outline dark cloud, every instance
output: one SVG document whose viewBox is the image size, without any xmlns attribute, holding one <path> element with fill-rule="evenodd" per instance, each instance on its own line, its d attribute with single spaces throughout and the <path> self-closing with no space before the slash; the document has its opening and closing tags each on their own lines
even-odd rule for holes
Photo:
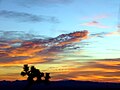
<svg viewBox="0 0 120 90">
<path fill-rule="evenodd" d="M 50 16 L 36 15 L 28 13 L 23 12 L 9 11 L 5 10 L 1 10 L 0 13 L 0 17 L 2 17 L 12 19 L 23 22 L 33 22 L 31 23 L 38 22 L 46 22 L 55 23 L 59 23 L 59 20 L 55 17 Z"/>
<path fill-rule="evenodd" d="M 72 2 L 74 1 L 72 0 L 30 0 L 28 1 L 24 0 L 20 0 L 22 1 L 18 1 L 17 3 L 23 6 L 27 7 L 40 6 L 52 6 L 50 5 L 54 6 L 57 5 L 61 5 L 62 3 L 62 5 L 71 3 Z"/>
<path fill-rule="evenodd" d="M 0 59 L 0 63 L 7 63 L 17 61 L 23 60 L 29 58 L 29 55 L 28 57 L 26 56 L 21 56 L 11 57 L 7 56 L 5 57 L 1 57 Z"/>
<path fill-rule="evenodd" d="M 118 27 L 119 30 L 120 28 L 120 24 L 119 23 L 117 27 Z"/>
<path fill-rule="evenodd" d="M 2 40 L 4 44 L 4 41 L 10 41 L 9 43 L 22 42 L 24 39 L 24 41 L 27 40 L 38 39 L 36 38 L 40 39 L 44 39 L 48 37 L 46 37 L 41 35 L 37 35 L 26 33 L 22 31 L 2 31 L 1 29 L 0 34 L 0 42 L 2 42 Z M 5 37 L 8 36 L 10 37 Z"/>
<path fill-rule="evenodd" d="M 43 3 L 53 4 L 51 3 L 55 4 L 53 3 L 59 4 L 63 4 L 72 2 L 74 0 L 36 0 L 42 3 Z M 31 0 L 31 1 L 32 1 L 33 0 Z"/>
</svg>

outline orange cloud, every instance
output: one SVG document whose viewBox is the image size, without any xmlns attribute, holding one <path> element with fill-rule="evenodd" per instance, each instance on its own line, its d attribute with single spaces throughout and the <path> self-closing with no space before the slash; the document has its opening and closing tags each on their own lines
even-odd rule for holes
<svg viewBox="0 0 120 90">
<path fill-rule="evenodd" d="M 120 36 L 120 30 L 115 31 L 111 32 L 110 32 L 105 35 L 108 36 L 115 35 Z"/>
<path fill-rule="evenodd" d="M 30 58 L 21 60 L 16 60 L 8 63 L 6 63 L 10 65 L 11 64 L 22 64 L 20 63 L 25 64 L 31 64 L 38 63 L 45 62 L 44 58 L 40 57 L 32 57 L 34 58 Z"/>
<path fill-rule="evenodd" d="M 64 48 L 69 47 L 71 47 L 69 46 L 76 42 L 80 42 L 82 40 L 87 38 L 88 32 L 89 31 L 85 30 L 83 31 L 77 31 L 72 33 L 59 35 L 58 37 L 47 39 L 41 39 L 27 40 L 23 40 L 15 39 L 9 40 L 11 41 L 6 40 L 2 42 L 0 50 L 0 54 L 2 57 L 0 63 L 1 64 L 8 64 L 6 63 L 10 64 L 15 63 L 13 64 L 17 64 L 21 63 L 20 64 L 25 62 L 26 63 L 39 63 L 47 61 L 51 61 L 55 58 L 51 58 L 57 55 L 58 53 L 62 53 L 63 50 L 64 52 Z M 19 42 L 20 44 L 20 45 L 18 44 Z M 16 45 L 13 45 L 14 44 Z"/>
<path fill-rule="evenodd" d="M 18 47 L 20 48 L 16 48 L 10 51 L 8 54 L 10 57 L 23 56 L 30 56 L 30 57 L 35 55 L 35 53 L 39 52 L 45 49 L 42 47 L 35 47 L 37 48 L 32 47 L 28 48 L 24 47 Z"/>
<path fill-rule="evenodd" d="M 0 43 L 0 49 L 4 49 L 2 48 L 6 49 L 12 47 L 7 43 Z"/>
<path fill-rule="evenodd" d="M 66 72 L 67 73 L 59 74 L 59 73 L 54 75 L 56 80 L 66 79 L 79 80 L 86 81 L 90 81 L 105 82 L 115 82 L 119 83 L 120 81 L 120 76 L 119 71 L 120 73 L 119 67 L 120 69 L 119 63 L 120 65 L 119 59 L 112 59 L 112 61 L 110 60 L 103 60 L 99 61 L 101 60 L 97 61 L 97 60 L 92 62 L 82 63 L 81 62 L 82 66 L 74 67 L 75 66 L 80 64 L 79 62 L 72 66 L 67 68 L 68 69 L 62 72 Z"/>
<path fill-rule="evenodd" d="M 87 39 L 88 35 L 89 32 L 86 30 L 82 31 L 74 32 L 72 33 L 64 35 L 66 34 L 64 34 L 59 37 L 64 38 L 65 36 L 65 41 L 61 42 L 56 45 L 61 46 L 73 43 L 78 42 L 79 42 L 84 39 Z M 66 38 L 66 36 L 67 36 L 67 37 Z M 68 38 L 69 38 L 69 39 L 68 40 Z"/>
<path fill-rule="evenodd" d="M 71 79 L 74 80 L 91 81 L 104 82 L 114 82 L 119 83 L 120 81 L 120 75 L 119 71 L 120 73 L 119 67 L 120 69 L 119 63 L 120 65 L 119 59 L 113 59 L 109 60 L 98 60 L 90 62 L 85 63 L 84 61 L 84 63 L 72 61 L 66 62 L 66 65 L 59 65 L 59 64 L 54 66 L 54 63 L 50 69 L 49 64 L 45 66 L 44 71 L 46 70 L 46 71 L 51 73 L 52 78 L 51 79 L 56 81 L 57 80 Z M 3 74 L 2 78 L 0 76 L 0 79 L 4 78 L 5 80 L 6 78 L 9 80 L 15 80 L 17 79 L 22 80 L 27 78 L 23 78 L 19 76 L 16 75 L 18 74 L 12 74 L 7 76 L 8 73 L 6 74 L 7 73 Z M 32 61 L 36 60 L 34 61 L 36 61 L 37 64 L 39 62 L 37 61 L 44 62 L 45 57 L 41 58 L 43 57 L 36 57 L 38 58 L 31 58 L 31 60 L 29 60 L 28 61 L 26 60 L 20 63 L 30 63 L 30 62 L 29 61 L 32 63 L 36 63 Z M 21 62 L 17 61 L 13 62 L 15 63 L 19 63 L 15 65 L 17 65 Z M 14 63 L 10 63 L 9 65 L 12 64 Z M 5 66 L 4 68 L 1 69 L 4 70 Z M 41 68 L 39 69 L 42 70 Z M 19 72 L 17 72 L 18 73 L 19 75 Z M 12 77 L 15 76 L 17 77 Z M 63 63 L 62 61 L 61 63 Z M 41 65 L 39 66 L 41 67 Z M 10 73 L 10 71 L 8 72 Z M 34 59 L 34 60 L 33 60 L 32 59 Z M 20 70 L 20 67 L 19 68 Z M 55 68 L 52 68 L 53 67 Z M 11 72 L 12 73 L 12 70 Z"/>
</svg>

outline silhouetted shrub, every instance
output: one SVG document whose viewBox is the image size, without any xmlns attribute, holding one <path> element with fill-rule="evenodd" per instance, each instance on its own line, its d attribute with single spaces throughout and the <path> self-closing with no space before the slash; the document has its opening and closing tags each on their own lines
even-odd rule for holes
<svg viewBox="0 0 120 90">
<path fill-rule="evenodd" d="M 28 79 L 29 83 L 33 83 L 34 81 L 39 82 L 43 81 L 48 82 L 50 81 L 48 80 L 52 77 L 50 77 L 50 73 L 45 73 L 45 77 L 43 72 L 40 72 L 40 70 L 35 68 L 34 66 L 31 66 L 30 70 L 28 64 L 25 64 L 23 67 L 23 71 L 21 73 L 22 76 L 26 76 L 27 75 L 28 76 L 27 81 Z M 42 80 L 42 77 L 44 77 L 44 80 Z M 36 78 L 36 80 L 33 79 Z"/>
</svg>

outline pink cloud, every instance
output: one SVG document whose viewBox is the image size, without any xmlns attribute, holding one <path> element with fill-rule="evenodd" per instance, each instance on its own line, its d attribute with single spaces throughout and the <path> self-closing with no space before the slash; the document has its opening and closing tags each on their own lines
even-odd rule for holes
<svg viewBox="0 0 120 90">
<path fill-rule="evenodd" d="M 91 19 L 95 20 L 107 18 L 109 15 L 105 14 L 99 14 L 101 15 L 90 16 L 86 16 L 82 18 L 84 19 Z"/>
<path fill-rule="evenodd" d="M 96 21 L 92 21 L 90 22 L 83 23 L 80 25 L 85 26 L 90 26 L 100 28 L 111 28 L 109 26 L 105 25 L 102 24 Z"/>
<path fill-rule="evenodd" d="M 102 14 L 101 15 L 97 15 L 92 18 L 96 19 L 103 19 L 108 17 L 108 15 Z"/>
</svg>

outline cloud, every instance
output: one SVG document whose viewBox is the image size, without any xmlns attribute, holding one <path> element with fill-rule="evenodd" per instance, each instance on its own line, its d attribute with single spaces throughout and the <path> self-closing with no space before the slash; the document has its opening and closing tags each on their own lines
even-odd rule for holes
<svg viewBox="0 0 120 90">
<path fill-rule="evenodd" d="M 119 30 L 120 28 L 120 24 L 119 23 L 117 27 L 118 27 Z"/>
<path fill-rule="evenodd" d="M 120 73 L 119 67 L 120 69 L 120 63 L 119 61 L 120 59 L 100 59 L 102 60 L 97 60 L 90 62 L 83 63 L 77 62 L 79 63 L 73 63 L 73 67 L 72 65 L 69 67 L 65 69 L 67 70 L 62 69 L 64 70 L 59 70 L 59 72 L 58 73 L 62 72 L 62 76 L 61 78 L 61 74 L 56 74 L 54 77 L 56 78 L 54 79 L 67 79 L 78 80 L 89 81 L 87 80 L 91 81 L 104 82 L 120 82 L 119 79 L 120 79 L 120 75 L 119 71 Z M 76 66 L 78 67 L 75 67 Z"/>
<path fill-rule="evenodd" d="M 105 14 L 100 14 L 102 15 L 97 15 L 93 17 L 95 20 L 107 18 L 109 16 Z"/>
<path fill-rule="evenodd" d="M 102 14 L 98 15 L 90 17 L 84 17 L 82 18 L 86 20 L 87 19 L 92 19 L 92 21 L 80 24 L 80 25 L 85 26 L 95 27 L 100 28 L 110 28 L 110 26 L 104 25 L 101 23 L 97 21 L 100 19 L 104 19 L 108 17 L 108 15 L 106 14 Z"/>
<path fill-rule="evenodd" d="M 96 21 L 90 21 L 92 22 L 88 22 L 80 24 L 80 25 L 85 26 L 95 27 L 100 28 L 111 28 L 109 26 L 105 25 L 102 24 Z"/>
<path fill-rule="evenodd" d="M 120 36 L 120 30 L 118 28 L 118 30 L 110 32 L 103 32 L 99 33 L 91 34 L 90 35 L 88 38 L 100 37 L 103 38 L 106 36 Z"/>
<path fill-rule="evenodd" d="M 110 32 L 104 35 L 106 36 L 110 36 L 115 35 L 116 36 L 120 36 L 120 30 L 115 31 L 111 32 Z"/>
<path fill-rule="evenodd" d="M 22 1 L 18 1 L 17 3 L 23 6 L 28 7 L 29 7 L 33 6 L 31 7 L 36 6 L 50 6 L 53 5 L 51 6 L 55 5 L 53 6 L 57 5 L 61 5 L 68 4 L 74 1 L 72 0 L 30 0 L 28 1 L 24 0 L 20 0 Z"/>
<path fill-rule="evenodd" d="M 15 66 L 28 63 L 29 64 L 39 64 L 40 66 L 40 71 L 41 69 L 41 65 L 48 64 L 50 64 L 46 66 L 48 66 L 52 64 L 55 64 L 53 65 L 55 68 L 48 70 L 52 75 L 54 77 L 53 80 L 64 79 L 82 80 L 87 81 L 85 80 L 104 82 L 120 82 L 120 69 L 119 71 L 120 65 L 119 58 L 117 59 L 110 59 L 92 60 L 90 59 L 85 62 L 77 62 L 76 57 L 77 59 L 77 56 L 75 52 L 74 54 L 74 50 L 78 49 L 80 53 L 80 49 L 78 48 L 74 48 L 76 44 L 80 46 L 81 46 L 81 43 L 84 45 L 84 44 L 85 43 L 80 42 L 88 37 L 88 31 L 84 30 L 85 31 L 78 31 L 66 34 L 62 34 L 56 37 L 52 38 L 53 37 L 49 38 L 38 37 L 36 39 L 36 35 L 31 35 L 23 32 L 13 31 L 1 31 L 0 34 L 0 39 L 1 37 L 0 44 L 0 66 L 1 70 L 5 70 L 4 75 L 1 75 L 0 79 L 3 80 L 3 78 L 6 79 L 6 78 L 10 80 L 16 79 L 16 77 L 13 77 L 13 75 L 17 76 L 18 74 L 15 75 L 13 72 L 13 70 L 17 70 L 18 71 L 15 71 L 19 73 L 18 68 L 13 69 L 9 69 L 12 71 L 7 71 L 6 70 L 7 68 L 4 66 Z M 68 60 L 65 55 L 60 55 L 65 52 L 63 51 L 67 52 L 67 53 L 66 53 L 71 60 Z M 71 52 L 69 53 L 67 51 L 66 47 L 67 48 L 71 48 Z M 13 73 L 12 76 L 11 76 L 7 77 L 8 72 L 9 73 Z M 98 35 L 106 35 L 106 33 L 98 33 Z M 17 46 L 12 44 L 17 44 L 19 43 L 21 44 Z M 17 79 L 21 79 L 20 75 L 19 77 L 18 75 Z M 62 66 L 63 67 L 59 67 L 60 63 Z M 47 70 L 45 65 L 44 69 L 45 68 L 44 70 Z M 90 57 L 88 56 L 84 56 L 83 54 L 83 57 Z M 7 35 L 9 38 L 4 37 Z M 81 59 L 78 56 L 79 60 Z M 22 37 L 26 36 L 25 37 L 25 38 Z M 57 62 L 58 65 L 56 65 Z M 88 61 L 90 60 L 91 62 Z"/>
<path fill-rule="evenodd" d="M 86 16 L 82 18 L 85 19 L 90 19 L 95 20 L 104 19 L 110 16 L 106 14 L 98 14 L 100 15 L 90 16 Z"/>
<path fill-rule="evenodd" d="M 19 60 L 20 61 L 25 59 L 29 57 L 30 56 L 20 56 L 14 57 L 4 56 L 6 57 L 2 56 L 0 59 L 0 64 L 4 63 L 2 64 L 7 63 L 9 63 L 14 62 Z"/>
<path fill-rule="evenodd" d="M 92 33 L 90 37 L 98 37 L 111 36 L 120 36 L 120 30 L 115 30 L 117 31 L 108 32 L 104 32 L 93 34 Z"/>
<path fill-rule="evenodd" d="M 59 63 L 58 65 L 58 63 L 53 65 L 53 64 L 51 65 L 50 63 L 45 65 L 39 64 L 40 66 L 40 71 L 42 67 L 46 70 L 45 72 L 50 72 L 54 78 L 50 78 L 53 80 L 63 80 L 67 79 L 72 80 L 70 79 L 75 80 L 88 81 L 89 79 L 89 81 L 106 82 L 115 82 L 119 83 L 120 81 L 120 75 L 119 71 L 120 73 L 119 67 L 120 69 L 120 63 L 119 61 L 120 59 L 102 59 L 96 60 L 89 62 L 84 62 L 86 63 L 80 62 L 78 62 L 73 59 L 74 60 L 65 60 L 63 65 L 63 61 L 61 66 Z M 4 76 L 4 79 L 13 80 L 20 79 L 21 79 L 21 77 L 17 75 L 19 74 L 18 68 L 19 70 L 21 69 L 22 71 L 22 66 L 16 67 L 14 63 L 14 66 L 10 66 L 10 64 L 8 64 L 8 66 L 1 65 L 0 68 L 1 71 L 5 70 L 8 73 L 4 74 L 5 73 L 1 72 L 1 76 L 0 78 L 2 81 Z M 12 74 L 13 75 L 9 77 L 7 76 L 8 74 Z M 27 61 L 29 61 L 29 62 L 33 60 L 31 59 Z M 18 74 L 14 74 L 15 71 Z M 48 66 L 47 69 L 46 66 Z M 44 67 L 42 66 L 45 66 L 46 67 Z M 14 79 L 13 78 L 14 75 Z M 16 79 L 15 77 L 16 75 Z M 37 67 L 37 64 L 36 65 Z M 49 71 L 48 69 L 49 68 Z"/>
<path fill-rule="evenodd" d="M 1 36 L 0 47 L 0 55 L 1 57 L 0 64 L 13 64 L 28 63 L 32 64 L 33 63 L 37 63 L 50 62 L 60 57 L 56 55 L 63 52 L 65 48 L 69 47 L 73 47 L 73 44 L 77 43 L 75 42 L 80 42 L 82 40 L 87 38 L 88 33 L 89 32 L 85 30 L 83 31 L 78 31 L 71 33 L 67 34 L 63 34 L 58 36 L 54 38 L 39 38 L 34 35 L 29 35 L 22 32 L 10 31 L 1 31 L 0 38 Z M 78 49 L 74 47 L 73 50 L 74 50 Z M 5 37 L 6 36 L 8 37 Z"/>
<path fill-rule="evenodd" d="M 21 31 L 2 31 L 2 30 L 0 31 L 0 42 L 5 43 L 5 41 L 9 42 L 9 44 L 11 43 L 11 44 L 14 44 L 16 42 L 16 43 L 21 43 L 23 40 L 31 40 L 31 39 L 35 39 L 35 38 L 45 38 L 39 35 L 29 34 L 29 33 L 26 34 L 26 33 L 23 32 Z M 9 37 L 6 37 L 6 36 L 9 36 Z M 10 41 L 10 42 L 9 41 Z"/>
<path fill-rule="evenodd" d="M 59 20 L 55 17 L 47 16 L 39 15 L 35 15 L 28 13 L 23 12 L 9 11 L 5 10 L 1 10 L 0 13 L 0 17 L 5 18 L 12 19 L 22 22 L 33 22 L 31 23 L 40 22 L 46 22 L 55 23 L 59 23 Z"/>
</svg>

